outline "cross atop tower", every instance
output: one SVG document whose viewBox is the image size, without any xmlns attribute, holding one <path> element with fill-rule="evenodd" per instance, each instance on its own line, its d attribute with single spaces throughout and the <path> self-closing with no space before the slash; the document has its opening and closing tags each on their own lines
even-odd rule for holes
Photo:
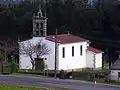
<svg viewBox="0 0 120 90">
<path fill-rule="evenodd" d="M 41 10 L 41 5 L 39 5 L 39 9 L 37 13 L 37 16 L 35 16 L 39 18 L 43 17 L 43 14 Z"/>
<path fill-rule="evenodd" d="M 35 15 L 34 13 L 33 20 L 33 35 L 36 36 L 43 37 L 47 36 L 47 20 L 46 16 L 43 16 L 43 14 L 41 10 L 41 5 L 39 5 L 39 9 L 37 13 Z"/>
</svg>

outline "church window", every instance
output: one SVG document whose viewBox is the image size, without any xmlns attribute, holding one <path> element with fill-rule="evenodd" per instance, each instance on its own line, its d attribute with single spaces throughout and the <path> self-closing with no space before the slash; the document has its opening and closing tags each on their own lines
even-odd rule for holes
<svg viewBox="0 0 120 90">
<path fill-rule="evenodd" d="M 36 35 L 39 35 L 39 31 L 36 31 Z"/>
<path fill-rule="evenodd" d="M 65 48 L 63 46 L 62 51 L 62 56 L 64 59 L 65 55 Z"/>
<path fill-rule="evenodd" d="M 72 56 L 74 56 L 74 46 L 72 46 Z"/>
<path fill-rule="evenodd" d="M 36 27 L 38 30 L 39 26 L 39 23 L 36 23 Z"/>
<path fill-rule="evenodd" d="M 40 23 L 40 30 L 42 36 L 43 34 L 43 23 Z"/>
<path fill-rule="evenodd" d="M 40 31 L 42 36 L 43 36 L 43 30 Z"/>
<path fill-rule="evenodd" d="M 39 17 L 41 17 L 41 13 L 39 13 Z"/>
<path fill-rule="evenodd" d="M 81 44 L 80 46 L 80 54 L 81 56 L 83 52 L 83 48 Z"/>
<path fill-rule="evenodd" d="M 40 28 L 43 29 L 43 23 L 40 23 L 41 28 L 40 26 Z"/>
</svg>

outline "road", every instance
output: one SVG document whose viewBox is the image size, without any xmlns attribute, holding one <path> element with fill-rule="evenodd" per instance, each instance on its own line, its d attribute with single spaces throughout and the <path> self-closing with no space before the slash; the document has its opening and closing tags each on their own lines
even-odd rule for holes
<svg viewBox="0 0 120 90">
<path fill-rule="evenodd" d="M 80 81 L 68 80 L 62 80 L 58 79 L 46 78 L 30 77 L 18 76 L 12 76 L 4 75 L 0 75 L 0 83 L 4 83 L 19 84 L 23 84 L 36 85 L 48 87 L 52 87 L 65 88 L 71 88 L 73 90 L 120 90 L 120 86 L 114 85 L 97 84 L 94 85 L 93 83 L 89 82 Z"/>
</svg>

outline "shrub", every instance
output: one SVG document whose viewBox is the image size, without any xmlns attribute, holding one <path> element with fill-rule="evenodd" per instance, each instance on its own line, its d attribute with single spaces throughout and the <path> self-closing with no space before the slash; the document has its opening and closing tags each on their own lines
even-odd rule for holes
<svg viewBox="0 0 120 90">
<path fill-rule="evenodd" d="M 19 63 L 18 65 L 13 59 L 12 61 L 9 65 L 10 71 L 10 73 L 14 73 L 18 72 L 19 67 Z"/>
<path fill-rule="evenodd" d="M 16 63 L 15 60 L 11 60 L 11 62 L 2 63 L 1 66 L 1 72 L 5 74 L 6 73 L 16 73 L 17 72 L 19 68 L 19 64 Z"/>
<path fill-rule="evenodd" d="M 40 62 L 40 70 L 43 71 L 45 67 L 45 63 L 43 59 L 41 59 Z"/>
<path fill-rule="evenodd" d="M 43 71 L 45 67 L 45 63 L 43 59 L 44 58 L 36 58 L 35 63 L 35 70 L 39 71 Z"/>
</svg>

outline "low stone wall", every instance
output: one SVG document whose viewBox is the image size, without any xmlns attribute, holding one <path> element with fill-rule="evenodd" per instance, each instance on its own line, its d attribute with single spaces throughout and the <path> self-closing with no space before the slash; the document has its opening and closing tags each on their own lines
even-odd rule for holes
<svg viewBox="0 0 120 90">
<path fill-rule="evenodd" d="M 69 76 L 72 76 L 73 79 L 82 79 L 80 80 L 84 79 L 82 80 L 94 81 L 94 80 L 98 81 L 102 80 L 100 81 L 106 81 L 107 77 L 107 74 L 105 73 L 90 73 L 76 72 L 69 72 L 66 74 L 66 78 L 69 78 Z"/>
<path fill-rule="evenodd" d="M 100 80 L 105 80 L 106 76 L 105 74 L 101 73 L 96 73 L 98 74 L 94 73 L 90 73 L 80 72 L 71 71 L 71 72 L 64 71 L 64 79 L 65 77 L 67 79 L 72 77 L 74 79 L 81 79 L 91 81 L 95 80 L 93 79 Z M 54 77 L 54 70 L 44 71 L 38 71 L 26 70 L 28 71 L 24 70 L 19 70 L 20 73 L 33 74 L 43 75 L 47 76 Z M 58 73 L 60 72 L 58 70 L 57 77 L 60 78 L 61 76 L 62 75 L 63 77 L 63 74 Z"/>
<path fill-rule="evenodd" d="M 48 70 L 42 71 L 36 71 L 30 70 L 22 69 L 17 72 L 19 73 L 30 74 L 34 74 L 47 76 L 54 77 L 54 70 L 52 70 L 46 71 Z M 58 73 L 59 73 L 58 71 L 57 75 L 58 77 Z"/>
</svg>

